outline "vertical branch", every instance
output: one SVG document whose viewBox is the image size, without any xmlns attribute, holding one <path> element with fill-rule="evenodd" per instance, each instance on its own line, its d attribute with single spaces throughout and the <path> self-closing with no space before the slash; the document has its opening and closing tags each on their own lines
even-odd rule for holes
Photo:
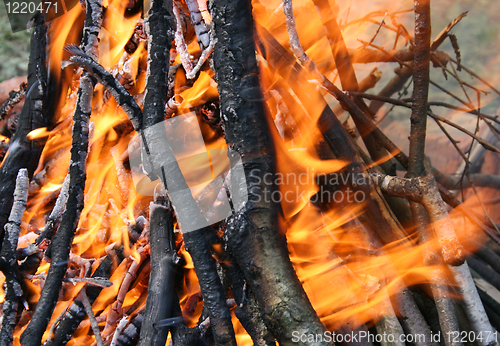
<svg viewBox="0 0 500 346">
<path fill-rule="evenodd" d="M 77 104 L 74 114 L 74 120 L 72 136 L 71 159 L 69 170 L 70 178 L 70 185 L 66 209 L 63 213 L 59 229 L 53 239 L 51 265 L 49 269 L 45 285 L 30 323 L 21 336 L 22 345 L 40 345 L 42 337 L 57 302 L 63 279 L 66 272 L 71 244 L 77 227 L 84 202 L 84 192 L 86 177 L 86 164 L 88 148 L 89 122 L 91 112 L 93 91 L 94 85 L 89 75 L 85 71 L 80 79 L 80 86 L 78 91 Z M 87 0 L 87 12 L 82 45 L 87 54 L 96 57 L 98 53 L 96 51 L 99 33 L 102 21 L 102 0 Z"/>
<path fill-rule="evenodd" d="M 408 173 L 408 177 L 416 177 L 421 175 L 424 170 L 424 157 L 427 113 L 427 105 L 429 85 L 430 48 L 431 36 L 430 0 L 415 0 L 415 46 L 414 61 L 413 84 L 412 105 L 410 137 Z"/>
<path fill-rule="evenodd" d="M 0 254 L 0 268 L 5 276 L 6 287 L 3 308 L 3 314 L 1 319 L 0 342 L 0 346 L 11 346 L 13 339 L 13 332 L 15 327 L 19 300 L 23 292 L 22 291 L 17 270 L 17 261 L 16 252 L 22 218 L 26 207 L 28 192 L 28 174 L 26 169 L 20 169 L 17 176 L 12 209 L 8 222 L 5 226 L 5 235 L 2 248 Z"/>
<path fill-rule="evenodd" d="M 265 322 L 273 335 L 281 345 L 293 345 L 291 333 L 320 334 L 326 331 L 312 307 L 294 270 L 288 255 L 285 236 L 279 230 L 277 219 L 279 206 L 268 198 L 276 187 L 264 182 L 275 179 L 264 179 L 275 174 L 275 154 L 269 126 L 267 121 L 259 83 L 253 32 L 252 8 L 250 0 L 218 0 L 211 3 L 211 12 L 213 20 L 216 42 L 214 53 L 214 64 L 220 98 L 221 111 L 224 124 L 225 138 L 229 148 L 240 155 L 229 155 L 233 165 L 241 159 L 247 184 L 243 184 L 232 174 L 231 190 L 248 193 L 248 201 L 238 201 L 234 199 L 236 212 L 227 219 L 227 241 L 228 247 L 251 289 L 258 301 Z M 325 345 L 330 343 L 320 341 L 317 345 Z"/>
<path fill-rule="evenodd" d="M 143 316 L 145 322 L 142 326 L 140 334 L 139 345 L 150 346 L 164 346 L 166 341 L 169 330 L 167 327 L 159 328 L 154 324 L 160 320 L 166 319 L 172 316 L 172 309 L 173 295 L 176 294 L 174 287 L 174 277 L 175 243 L 173 231 L 173 219 L 171 207 L 167 201 L 162 202 L 158 197 L 155 202 L 150 204 L 150 223 L 151 269 L 146 306 Z"/>
<path fill-rule="evenodd" d="M 428 213 L 442 248 L 442 252 L 445 262 L 449 264 L 453 273 L 463 300 L 468 318 L 473 328 L 477 333 L 482 332 L 490 335 L 479 343 L 486 345 L 493 343 L 494 331 L 489 321 L 476 289 L 466 262 L 464 260 L 464 251 L 456 236 L 455 232 L 444 203 L 439 193 L 435 180 L 431 177 L 426 179 L 421 187 L 422 191 L 426 191 L 422 203 Z M 430 45 L 431 24 L 430 17 L 430 0 L 415 0 L 415 51 L 413 79 L 414 83 L 411 121 L 410 144 L 408 168 L 408 177 L 420 177 L 424 172 L 424 160 L 426 125 L 429 81 Z M 424 212 L 421 206 L 415 203 L 411 203 L 412 211 L 417 220 Z"/>
<path fill-rule="evenodd" d="M 167 94 L 169 63 L 170 60 L 169 55 L 172 40 L 174 36 L 173 29 L 174 25 L 172 16 L 170 12 L 172 8 L 172 0 L 163 1 L 161 0 L 152 0 L 145 23 L 145 27 L 148 39 L 148 46 L 147 71 L 144 104 L 143 130 L 164 120 L 164 106 L 166 102 Z"/>
<path fill-rule="evenodd" d="M 148 69 L 146 81 L 146 90 L 144 102 L 143 132 L 143 143 L 149 165 L 150 174 L 156 175 L 160 177 L 172 203 L 178 221 L 182 229 L 185 246 L 192 258 L 196 273 L 198 277 L 205 305 L 208 310 L 216 344 L 230 346 L 236 344 L 229 308 L 226 303 L 225 292 L 218 276 L 217 269 L 204 233 L 206 222 L 197 204 L 194 199 L 165 136 L 165 130 L 162 124 L 158 125 L 165 117 L 165 106 L 167 99 L 167 88 L 169 53 L 170 45 L 174 35 L 170 12 L 172 1 L 163 2 L 156 0 L 152 3 L 146 22 L 146 29 L 148 33 Z"/>
</svg>

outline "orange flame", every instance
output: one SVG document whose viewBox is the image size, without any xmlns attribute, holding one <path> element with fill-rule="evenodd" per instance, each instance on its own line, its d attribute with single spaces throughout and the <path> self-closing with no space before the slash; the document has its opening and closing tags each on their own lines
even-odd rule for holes
<svg viewBox="0 0 500 346">
<path fill-rule="evenodd" d="M 314 307 L 327 327 L 332 331 L 349 322 L 353 326 L 376 321 L 386 313 L 389 296 L 396 294 L 404 286 L 432 282 L 434 270 L 447 271 L 445 267 L 427 266 L 424 262 L 425 253 L 440 250 L 435 241 L 419 245 L 412 237 L 382 247 L 366 232 L 366 226 L 356 219 L 364 213 L 363 201 L 341 210 L 321 211 L 309 201 L 319 191 L 316 178 L 340 171 L 348 163 L 337 160 L 325 160 L 318 155 L 317 146 L 322 137 L 316 125 L 320 115 L 327 104 L 333 106 L 337 104 L 312 83 L 302 86 L 310 97 L 308 104 L 302 104 L 289 85 L 288 77 L 271 71 L 264 58 L 259 57 L 260 77 L 277 154 L 277 178 L 283 214 L 281 223 L 286 230 L 291 258 L 300 279 Z M 130 243 L 128 231 L 138 217 L 146 214 L 151 198 L 137 193 L 130 173 L 124 168 L 128 145 L 135 134 L 124 130 L 129 124 L 123 111 L 101 86 L 97 86 L 94 97 L 84 205 L 71 250 L 72 254 L 85 258 L 102 258 L 115 246 L 124 248 L 124 261 L 117 263 L 110 279 L 113 285 L 103 289 L 93 305 L 95 316 L 105 316 L 116 299 L 128 268 L 133 261 L 140 262 L 145 242 Z M 47 128 L 33 130 L 27 137 L 31 139 L 48 137 L 36 174 L 38 186 L 33 186 L 23 224 L 23 235 L 29 232 L 24 225 L 42 228 L 66 175 L 70 160 L 72 112 L 75 108 L 78 81 L 76 77 L 66 96 L 57 127 L 49 132 Z M 131 16 L 125 15 L 127 1 L 109 0 L 99 44 L 99 62 L 110 71 L 126 72 L 133 85 L 131 91 L 139 100 L 144 90 L 146 51 L 143 41 L 133 54 L 125 53 L 124 49 L 142 13 Z M 309 0 L 295 1 L 297 26 L 302 44 L 310 57 L 329 78 L 335 77 L 332 53 L 314 5 Z M 63 45 L 75 42 L 82 26 L 83 12 L 79 5 L 51 23 L 50 67 L 59 75 L 61 62 L 64 58 Z M 218 97 L 213 71 L 201 71 L 193 86 L 186 88 L 183 73 L 176 74 L 175 93 L 179 98 L 178 111 L 183 114 Z M 285 47 L 289 46 L 284 17 L 279 0 L 253 1 L 255 19 Z M 200 291 L 190 256 L 181 245 L 180 254 L 184 261 L 183 304 L 189 296 Z M 58 302 L 50 323 L 54 323 L 83 286 L 79 284 L 65 286 L 64 299 Z M 373 22 L 345 26 L 344 37 L 349 46 L 370 29 L 373 35 Z M 226 149 L 225 140 L 208 126 L 201 124 L 203 136 L 210 139 L 206 149 Z M 147 289 L 137 284 L 129 290 L 124 299 L 123 307 L 128 308 L 139 302 Z M 35 302 L 50 264 L 43 261 L 37 272 L 38 278 L 30 285 L 35 294 L 31 299 Z M 81 324 L 71 344 L 91 345 L 95 338 L 88 336 L 89 324 Z M 252 341 L 234 317 L 238 345 L 252 345 Z M 411 4 L 407 0 L 402 3 L 393 2 L 388 11 L 393 12 Z M 19 336 L 25 325 L 15 330 L 14 345 L 19 345 Z M 347 6 L 338 9 L 339 19 L 347 17 Z M 360 17 L 361 9 L 351 8 L 350 18 Z M 470 228 L 469 233 L 458 235 L 465 244 L 471 235 Z M 211 167 L 212 179 L 219 172 L 212 162 Z M 211 22 L 208 11 L 202 11 L 205 21 Z M 199 49 L 193 41 L 189 51 Z M 92 267 L 92 272 L 96 269 L 98 260 Z M 0 273 L 0 283 L 6 280 Z M 43 339 L 50 337 L 47 330 Z M 200 0 L 200 9 L 206 3 Z M 0 303 L 4 299 L 1 290 Z"/>
</svg>

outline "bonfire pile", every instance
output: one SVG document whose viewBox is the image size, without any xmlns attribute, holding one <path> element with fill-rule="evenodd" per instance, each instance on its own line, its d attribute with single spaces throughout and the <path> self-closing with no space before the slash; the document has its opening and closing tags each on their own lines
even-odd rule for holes
<svg viewBox="0 0 500 346">
<path fill-rule="evenodd" d="M 428 101 L 431 63 L 475 93 L 484 91 L 461 80 L 457 71 L 464 71 L 498 94 L 496 89 L 462 65 L 456 37 L 449 32 L 466 14 L 462 14 L 431 41 L 429 0 L 415 0 L 415 36 L 396 20 L 401 13 L 374 13 L 340 27 L 335 1 L 315 0 L 306 8 L 315 10 L 328 57 L 313 47 L 317 40 L 301 32 L 290 0 L 284 0 L 278 9 L 269 9 L 258 2 L 218 0 L 208 5 L 202 0 L 151 0 L 147 6 L 140 1 L 86 0 L 65 15 L 48 22 L 39 13 L 33 20 L 28 81 L 1 106 L 2 129 L 0 183 L 0 269 L 4 274 L 0 345 L 166 345 L 329 345 L 333 344 L 432 345 L 497 344 L 500 325 L 500 230 L 481 201 L 479 210 L 465 207 L 452 190 L 500 186 L 498 176 L 471 173 L 469 169 L 486 151 L 500 152 L 493 140 L 500 135 L 498 118 L 451 94 L 461 105 Z M 220 184 L 206 184 L 195 193 L 178 194 L 191 188 L 180 160 L 164 160 L 174 155 L 162 136 L 153 130 L 168 119 L 196 119 L 211 157 L 212 178 L 220 174 Z M 424 156 L 427 117 L 434 119 L 465 161 L 460 177 L 439 172 Z M 408 156 L 377 126 L 374 118 L 386 103 L 407 110 L 412 123 Z M 381 78 L 378 68 L 358 82 L 353 63 L 398 63 L 394 76 L 377 95 L 367 93 Z M 488 137 L 469 130 L 434 112 L 437 106 L 472 114 L 490 130 Z M 357 49 L 347 49 L 341 32 L 351 24 L 375 23 L 375 37 Z M 212 193 L 213 206 L 228 201 L 229 216 L 208 226 L 201 198 Z M 376 36 L 385 30 L 396 33 L 393 51 L 373 45 Z M 463 132 L 472 140 L 466 151 L 448 132 L 449 126 Z M 228 169 L 217 170 L 213 150 L 227 150 Z M 455 59 L 437 48 L 448 38 L 453 44 Z M 287 178 L 304 174 L 310 178 L 306 184 Z M 20 115 L 12 114 L 15 105 L 25 99 Z M 401 98 L 411 84 L 412 98 Z M 133 161 L 134 152 L 143 161 L 138 167 Z M 190 143 L 181 132 L 175 140 Z"/>
</svg>

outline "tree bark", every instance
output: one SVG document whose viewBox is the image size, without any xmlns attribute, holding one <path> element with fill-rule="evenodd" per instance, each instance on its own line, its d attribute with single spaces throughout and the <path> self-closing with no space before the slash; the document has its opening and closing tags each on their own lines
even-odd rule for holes
<svg viewBox="0 0 500 346">
<path fill-rule="evenodd" d="M 227 146 L 241 156 L 247 184 L 236 188 L 248 191 L 248 202 L 235 206 L 236 211 L 227 219 L 227 231 L 228 247 L 258 300 L 265 321 L 271 332 L 281 345 L 297 345 L 292 340 L 292 332 L 303 334 L 320 334 L 326 331 L 311 305 L 297 277 L 289 258 L 284 234 L 280 232 L 277 221 L 279 206 L 265 198 L 277 188 L 264 183 L 265 174 L 275 175 L 275 153 L 260 90 L 253 38 L 253 24 L 251 4 L 249 0 L 240 0 L 234 1 L 222 0 L 211 3 L 211 12 L 217 41 L 214 52 L 214 63 L 221 104 L 221 110 Z M 231 164 L 237 164 L 238 156 L 230 156 Z M 234 178 L 231 183 L 233 190 L 238 182 Z M 324 345 L 329 343 L 306 343 L 307 344 Z"/>
<path fill-rule="evenodd" d="M 173 261 L 176 255 L 175 243 L 173 231 L 173 218 L 172 211 L 166 206 L 152 202 L 150 205 L 150 219 L 151 269 L 148 287 L 148 294 L 145 310 L 143 314 L 144 323 L 140 333 L 139 346 L 164 346 L 166 342 L 169 329 L 168 327 L 159 328 L 154 324 L 161 320 L 166 319 L 172 316 L 172 307 L 173 297 L 176 293 L 174 286 L 174 279 L 175 269 Z"/>
</svg>

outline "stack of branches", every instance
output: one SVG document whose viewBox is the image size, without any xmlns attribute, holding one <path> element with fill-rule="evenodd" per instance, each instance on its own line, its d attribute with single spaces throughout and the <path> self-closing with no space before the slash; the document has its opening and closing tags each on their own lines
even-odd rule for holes
<svg viewBox="0 0 500 346">
<path fill-rule="evenodd" d="M 425 253 L 424 263 L 433 268 L 429 284 L 411 288 L 402 278 L 392 283 L 398 294 L 383 297 L 384 312 L 371 324 L 356 323 L 333 326 L 339 335 L 355 331 L 394 335 L 380 343 L 404 345 L 402 334 L 426 335 L 415 344 L 436 345 L 430 334 L 441 332 L 446 345 L 461 345 L 463 332 L 473 332 L 479 345 L 497 344 L 496 328 L 500 328 L 500 255 L 485 245 L 474 256 L 467 253 L 457 236 L 446 205 L 460 212 L 495 242 L 500 243 L 498 225 L 488 216 L 471 212 L 451 193 L 461 182 L 463 188 L 497 184 L 498 177 L 469 174 L 469 166 L 485 152 L 471 150 L 476 141 L 485 149 L 499 153 L 499 148 L 472 132 L 431 111 L 436 107 L 446 107 L 476 115 L 498 139 L 498 117 L 484 114 L 468 100 L 452 95 L 463 107 L 428 101 L 429 84 L 442 88 L 429 79 L 430 62 L 478 93 L 483 92 L 462 81 L 455 70 L 463 69 L 479 79 L 461 63 L 456 40 L 450 31 L 464 15 L 457 18 L 431 42 L 429 1 L 415 0 L 415 38 L 401 24 L 388 25 L 375 14 L 362 19 L 395 32 L 406 39 L 411 49 L 385 50 L 368 41 L 358 50 L 347 49 L 331 1 L 314 0 L 334 57 L 332 64 L 317 66 L 303 50 L 297 31 L 291 0 L 282 0 L 289 42 L 282 45 L 268 30 L 253 21 L 250 1 L 214 1 L 209 8 L 201 1 L 152 0 L 146 18 L 140 20 L 124 51 L 121 62 L 111 73 L 98 63 L 98 39 L 104 12 L 101 0 L 85 0 L 86 17 L 80 46 L 66 45 L 71 60 L 63 64 L 69 77 L 58 83 L 47 69 L 46 46 L 47 24 L 37 15 L 32 39 L 26 100 L 0 171 L 0 224 L 2 232 L 0 267 L 6 278 L 0 345 L 9 345 L 20 336 L 21 345 L 64 345 L 75 335 L 80 341 L 102 345 L 165 345 L 170 332 L 172 345 L 237 345 L 231 314 L 232 309 L 255 345 L 311 345 L 331 345 L 331 340 L 316 337 L 328 331 L 309 300 L 290 260 L 280 204 L 266 197 L 278 188 L 265 177 L 276 176 L 275 126 L 285 141 L 297 134 L 292 125 L 304 119 L 267 121 L 265 100 L 272 98 L 288 116 L 296 109 L 306 110 L 312 101 L 323 107 L 316 124 L 323 138 L 317 138 L 320 155 L 348 162 L 341 174 L 368 177 L 370 184 L 352 184 L 341 187 L 321 184 L 319 193 L 348 187 L 369 196 L 360 215 L 352 215 L 352 202 L 313 203 L 320 216 L 335 208 L 349 215 L 342 228 L 360 238 L 366 246 L 352 251 L 371 251 L 372 256 L 382 256 L 386 244 L 402 243 L 408 248 L 437 239 L 440 246 Z M 148 207 L 140 204 L 136 219 L 130 221 L 112 200 L 106 213 L 125 218 L 127 245 L 114 243 L 104 249 L 99 259 L 76 255 L 73 239 L 79 231 L 81 214 L 89 198 L 85 197 L 87 155 L 92 146 L 91 114 L 99 111 L 111 95 L 129 118 L 113 128 L 123 138 L 135 131 L 142 140 L 149 162 L 148 174 L 162 181 Z M 219 95 L 198 108 L 202 120 L 224 137 L 231 154 L 232 168 L 242 164 L 248 199 L 241 203 L 232 195 L 233 214 L 220 223 L 180 234 L 174 230 L 175 223 L 184 231 L 192 226 L 177 213 L 188 211 L 195 223 L 202 213 L 192 195 L 178 202 L 169 191 L 186 190 L 187 184 L 175 160 L 163 166 L 163 156 L 171 154 L 148 129 L 178 113 L 179 90 L 190 87 L 202 71 L 212 68 Z M 57 121 L 61 105 L 46 95 L 55 91 L 65 96 L 73 78 L 76 82 L 70 166 L 63 184 L 44 203 L 51 207 L 42 229 L 21 222 L 29 194 L 38 191 L 55 159 L 36 169 L 47 138 L 32 136 L 34 129 L 69 127 L 70 121 Z M 434 119 L 464 159 L 463 177 L 445 176 L 424 160 L 426 117 Z M 407 156 L 377 126 L 372 116 L 386 103 L 411 109 L 410 151 Z M 399 62 L 394 78 L 376 96 L 365 92 L 381 78 L 377 72 L 358 82 L 352 63 Z M 144 91 L 134 89 L 136 80 L 127 63 L 137 48 L 146 40 L 148 53 Z M 178 293 L 187 274 L 180 269 L 187 253 L 191 256 L 201 292 L 191 293 L 180 305 Z M 130 180 L 129 158 L 116 147 L 111 149 L 123 200 L 131 197 L 126 182 Z M 281 79 L 279 83 L 262 93 L 257 56 Z M 443 122 L 471 136 L 471 148 L 464 153 L 443 126 Z M 348 112 L 369 153 L 357 146 L 351 130 L 336 117 L 343 112 Z M 457 51 L 456 61 L 437 48 L 448 37 Z M 201 51 L 195 60 L 188 52 L 186 43 L 196 36 Z M 404 89 L 413 77 L 413 97 L 393 99 L 392 95 Z M 17 247 L 21 229 L 37 237 L 32 244 Z M 352 254 L 334 247 L 330 251 L 343 266 Z M 325 76 L 336 68 L 343 91 Z M 333 110 L 325 100 L 325 92 L 334 96 L 341 106 Z M 99 102 L 94 95 L 97 82 L 107 90 Z M 188 327 L 202 301 L 203 308 L 197 323 Z M 43 261 L 51 262 L 47 273 L 36 273 Z M 396 176 L 397 165 L 408 171 L 406 179 Z M 139 296 L 132 305 L 124 304 L 127 295 Z M 227 177 L 225 184 L 238 184 L 234 173 Z M 42 287 L 39 299 L 32 282 Z M 172 65 L 177 53 L 182 64 Z M 493 86 L 480 79 L 486 86 L 499 93 Z M 386 290 L 384 278 L 378 291 Z M 180 73 L 183 86 L 176 85 Z"/>
</svg>

